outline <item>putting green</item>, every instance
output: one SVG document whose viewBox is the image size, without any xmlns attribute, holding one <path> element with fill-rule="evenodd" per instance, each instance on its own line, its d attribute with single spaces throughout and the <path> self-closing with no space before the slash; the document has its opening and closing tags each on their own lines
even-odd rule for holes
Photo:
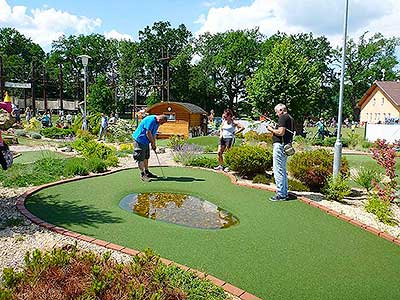
<svg viewBox="0 0 400 300">
<path fill-rule="evenodd" d="M 139 250 L 150 247 L 163 257 L 214 275 L 264 299 L 400 299 L 398 284 L 400 276 L 400 247 L 299 201 L 277 203 L 266 200 L 273 194 L 264 191 L 233 185 L 225 175 L 204 170 L 176 167 L 163 169 L 167 179 L 145 183 L 140 181 L 138 170 L 127 170 L 104 176 L 67 183 L 42 190 L 27 199 L 26 206 L 32 213 L 49 222 L 73 231 Z M 227 229 L 217 230 L 196 229 L 144 218 L 119 208 L 118 204 L 122 198 L 129 194 L 139 192 L 174 192 L 194 195 L 218 205 L 239 218 L 240 224 Z"/>
</svg>

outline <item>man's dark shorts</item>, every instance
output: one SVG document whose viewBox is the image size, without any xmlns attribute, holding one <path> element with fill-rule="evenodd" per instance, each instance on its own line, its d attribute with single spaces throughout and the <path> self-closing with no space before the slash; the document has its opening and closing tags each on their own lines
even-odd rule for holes
<svg viewBox="0 0 400 300">
<path fill-rule="evenodd" d="M 228 148 L 232 147 L 232 146 L 234 143 L 234 138 L 220 138 L 219 143 L 219 145 L 224 146 Z"/>
<path fill-rule="evenodd" d="M 135 140 L 134 142 L 134 146 L 133 157 L 136 161 L 140 162 L 150 158 L 150 149 L 149 144 L 143 144 L 139 143 Z"/>
</svg>

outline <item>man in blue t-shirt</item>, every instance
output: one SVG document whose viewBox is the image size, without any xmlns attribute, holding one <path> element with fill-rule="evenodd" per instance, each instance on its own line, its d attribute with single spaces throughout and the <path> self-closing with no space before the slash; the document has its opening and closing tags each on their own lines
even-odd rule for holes
<svg viewBox="0 0 400 300">
<path fill-rule="evenodd" d="M 132 135 L 134 142 L 134 150 L 133 157 L 138 163 L 139 168 L 141 172 L 141 179 L 144 181 L 148 181 L 152 178 L 157 178 L 157 176 L 151 173 L 148 169 L 148 160 L 150 157 L 150 149 L 149 145 L 151 144 L 152 150 L 156 151 L 156 146 L 155 142 L 156 136 L 159 126 L 167 122 L 167 116 L 163 115 L 149 115 L 143 119 L 135 131 Z"/>
</svg>

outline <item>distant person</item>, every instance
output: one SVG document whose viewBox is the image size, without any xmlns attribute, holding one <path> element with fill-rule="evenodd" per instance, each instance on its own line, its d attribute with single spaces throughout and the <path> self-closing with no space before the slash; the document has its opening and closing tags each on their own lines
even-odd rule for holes
<svg viewBox="0 0 400 300">
<path fill-rule="evenodd" d="M 70 113 L 69 111 L 68 114 L 66 116 L 66 122 L 68 127 L 71 127 L 72 125 L 72 120 L 73 118 L 71 114 Z"/>
<path fill-rule="evenodd" d="M 214 118 L 215 114 L 213 109 L 212 108 L 208 117 L 208 121 L 209 123 L 213 123 L 214 122 Z"/>
<path fill-rule="evenodd" d="M 318 138 L 323 140 L 325 136 L 325 126 L 323 120 L 323 118 L 320 118 L 318 122 L 316 124 L 317 128 L 317 132 Z"/>
<path fill-rule="evenodd" d="M 103 138 L 104 142 L 106 139 L 106 137 L 108 125 L 108 119 L 105 113 L 102 113 L 101 115 L 100 128 L 98 140 L 99 141 Z"/>
<path fill-rule="evenodd" d="M 32 116 L 32 111 L 29 105 L 25 110 L 25 119 L 28 124 Z"/>
<path fill-rule="evenodd" d="M 156 151 L 156 136 L 159 126 L 167 122 L 167 115 L 149 115 L 142 120 L 132 136 L 134 140 L 134 149 L 133 158 L 138 162 L 138 166 L 141 172 L 140 177 L 142 181 L 149 181 L 153 178 L 157 178 L 157 176 L 149 171 L 148 166 L 148 161 L 150 157 L 150 144 L 152 150 Z"/>
<path fill-rule="evenodd" d="M 13 110 L 13 114 L 15 118 L 15 120 L 17 124 L 21 124 L 21 112 L 19 108 L 19 107 L 18 103 L 17 105 L 15 105 Z"/>
<path fill-rule="evenodd" d="M 223 153 L 227 150 L 231 148 L 234 143 L 235 135 L 243 131 L 244 129 L 243 125 L 238 122 L 239 121 L 234 120 L 233 112 L 229 109 L 225 109 L 222 118 L 223 120 L 221 124 L 220 130 L 218 150 L 218 159 L 219 165 L 213 169 L 220 170 L 229 171 L 228 168 L 223 169 Z"/>
<path fill-rule="evenodd" d="M 115 117 L 113 113 L 110 113 L 109 124 L 109 125 L 113 125 L 116 124 L 117 119 L 116 116 Z"/>
</svg>

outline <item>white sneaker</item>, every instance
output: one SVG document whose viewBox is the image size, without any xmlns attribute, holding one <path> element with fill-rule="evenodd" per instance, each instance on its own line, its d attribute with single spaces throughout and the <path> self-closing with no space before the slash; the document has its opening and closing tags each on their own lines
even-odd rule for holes
<svg viewBox="0 0 400 300">
<path fill-rule="evenodd" d="M 229 172 L 229 167 L 225 167 L 224 170 L 224 172 Z"/>
<path fill-rule="evenodd" d="M 220 166 L 215 167 L 214 170 L 219 170 L 217 171 L 223 170 L 223 166 L 219 165 Z"/>
</svg>

